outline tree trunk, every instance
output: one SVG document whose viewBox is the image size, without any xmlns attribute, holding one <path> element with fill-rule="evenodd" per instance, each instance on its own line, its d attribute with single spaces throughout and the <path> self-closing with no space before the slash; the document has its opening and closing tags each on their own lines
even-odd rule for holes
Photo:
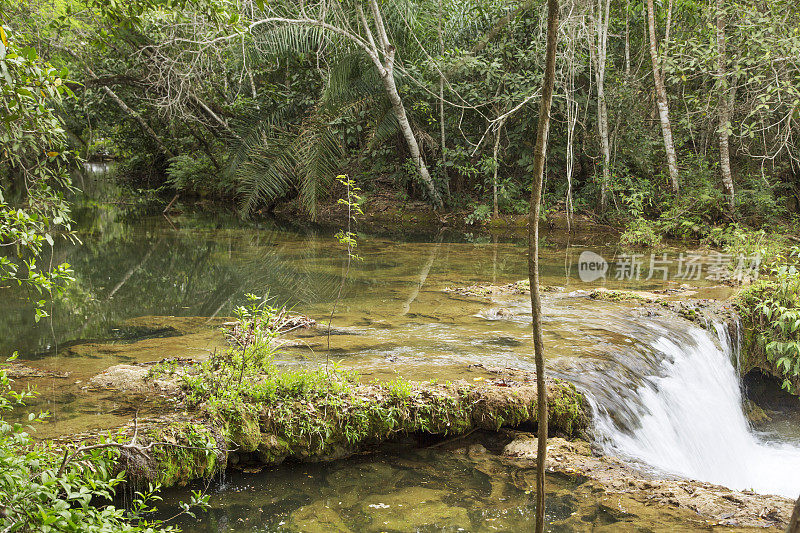
<svg viewBox="0 0 800 533">
<path fill-rule="evenodd" d="M 611 157 L 608 121 L 608 114 L 603 85 L 598 85 L 598 125 L 603 155 L 603 166 L 601 190 L 601 212 L 604 212 L 608 201 L 608 194 L 611 177 L 610 173 Z"/>
<path fill-rule="evenodd" d="M 161 140 L 151 127 L 144 120 L 141 115 L 130 108 L 112 89 L 107 86 L 103 85 L 102 88 L 106 95 L 112 99 L 123 112 L 134 118 L 144 132 L 149 136 L 162 152 L 170 158 L 175 157 L 175 154 L 165 146 Z M 95 76 L 92 74 L 90 70 L 90 75 Z"/>
<path fill-rule="evenodd" d="M 444 85 L 445 79 L 443 71 L 440 66 L 439 71 L 439 100 L 441 159 L 442 177 L 448 197 L 450 196 L 450 192 L 446 153 L 446 137 L 445 118 L 444 95 Z M 444 56 L 444 44 L 442 22 L 443 24 L 443 13 L 442 0 L 438 0 L 438 26 L 439 54 L 442 59 Z"/>
<path fill-rule="evenodd" d="M 630 76 L 631 72 L 630 44 L 630 25 L 629 21 L 630 17 L 630 0 L 627 0 L 626 6 L 625 27 L 625 46 L 624 50 L 625 64 L 625 72 L 626 76 Z"/>
<path fill-rule="evenodd" d="M 731 128 L 727 89 L 728 85 L 726 64 L 727 60 L 726 53 L 726 38 L 725 34 L 726 24 L 723 0 L 716 0 L 716 32 L 718 91 L 718 106 L 719 124 L 718 128 L 721 178 L 728 202 L 729 215 L 733 216 L 735 209 L 735 193 L 731 170 L 730 159 L 729 137 Z"/>
<path fill-rule="evenodd" d="M 493 172 L 493 218 L 496 219 L 499 217 L 498 197 L 498 178 L 499 162 L 498 157 L 499 145 L 501 137 L 501 129 L 503 125 L 502 119 L 497 125 L 496 132 L 496 137 L 493 152 L 493 161 L 494 165 Z"/>
<path fill-rule="evenodd" d="M 536 485 L 536 533 L 543 533 L 545 514 L 545 475 L 548 423 L 547 418 L 548 412 L 545 380 L 544 351 L 542 336 L 542 314 L 539 286 L 539 221 L 544 170 L 555 76 L 556 48 L 557 50 L 559 5 L 558 0 L 548 0 L 547 46 L 546 59 L 538 121 L 536 142 L 534 148 L 533 174 L 528 235 L 528 260 L 532 315 L 532 326 L 537 383 L 538 437 Z"/>
<path fill-rule="evenodd" d="M 418 174 L 430 196 L 435 208 L 440 209 L 443 205 L 442 200 L 429 173 L 427 166 L 422 158 L 420 148 L 412 129 L 405 110 L 403 103 L 397 90 L 393 74 L 393 69 L 386 69 L 385 73 L 382 77 L 383 83 L 392 106 L 396 118 L 407 144 L 411 158 L 414 163 Z"/>
<path fill-rule="evenodd" d="M 789 525 L 787 529 L 787 533 L 800 533 L 800 497 L 796 502 L 792 516 L 789 522 Z"/>
<path fill-rule="evenodd" d="M 374 20 L 376 28 L 376 33 L 383 61 L 379 58 L 378 49 L 363 13 L 360 14 L 372 49 L 371 58 L 378 68 L 381 77 L 395 116 L 406 141 L 411 157 L 420 178 L 427 190 L 436 209 L 443 208 L 443 203 L 422 157 L 420 148 L 409 121 L 401 98 L 397 89 L 394 77 L 394 65 L 396 49 L 389 41 L 384 22 L 377 0 L 370 0 L 369 4 Z"/>
<path fill-rule="evenodd" d="M 603 163 L 601 183 L 600 212 L 604 212 L 606 207 L 610 180 L 610 171 L 611 159 L 607 105 L 604 87 L 607 58 L 607 51 L 608 33 L 610 18 L 610 0 L 597 0 L 597 13 L 594 18 L 595 34 L 591 46 L 591 55 L 595 63 L 595 75 L 597 87 L 597 107 L 598 129 L 603 157 Z"/>
<path fill-rule="evenodd" d="M 647 0 L 650 54 L 653 66 L 653 73 L 657 104 L 666 154 L 671 187 L 676 194 L 679 190 L 679 174 L 669 114 L 668 102 L 662 74 L 660 69 L 658 56 L 656 35 L 654 5 L 653 0 Z"/>
<path fill-rule="evenodd" d="M 568 40 L 564 57 L 564 69 L 566 73 L 564 88 L 564 94 L 566 106 L 566 173 L 567 187 L 565 199 L 565 208 L 567 221 L 568 233 L 572 234 L 574 209 L 573 205 L 573 177 L 575 165 L 574 141 L 579 109 L 579 105 L 575 97 L 576 53 L 577 25 L 574 21 L 567 24 L 567 36 Z"/>
</svg>

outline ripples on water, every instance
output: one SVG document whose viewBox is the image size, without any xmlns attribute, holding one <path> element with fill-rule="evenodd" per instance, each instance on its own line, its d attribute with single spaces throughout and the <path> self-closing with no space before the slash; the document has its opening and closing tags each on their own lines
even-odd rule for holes
<svg viewBox="0 0 800 533">
<path fill-rule="evenodd" d="M 29 365 L 72 373 L 70 380 L 40 380 L 36 384 L 43 393 L 39 405 L 55 414 L 51 432 L 72 432 L 126 420 L 132 407 L 111 395 L 90 395 L 79 388 L 90 376 L 115 363 L 158 360 L 165 355 L 203 355 L 221 346 L 213 321 L 229 315 L 249 291 L 269 295 L 273 301 L 318 318 L 327 316 L 342 280 L 344 253 L 331 236 L 336 228 L 295 228 L 273 223 L 243 225 L 232 219 L 177 216 L 170 226 L 161 217 L 137 218 L 109 207 L 76 209 L 81 245 L 57 244 L 54 258 L 71 262 L 78 278 L 63 300 L 55 303 L 51 318 L 35 325 L 24 295 L 11 288 L 0 289 L 9 312 L 0 315 L 0 350 L 18 349 Z M 741 394 L 729 352 L 710 333 L 680 321 L 642 314 L 629 304 L 589 301 L 586 290 L 598 286 L 655 290 L 677 285 L 658 281 L 581 283 L 574 262 L 584 248 L 612 257 L 611 236 L 595 235 L 570 244 L 565 235 L 548 235 L 541 268 L 543 284 L 564 288 L 545 295 L 545 341 L 550 369 L 577 382 L 588 392 L 598 414 L 598 433 L 607 449 L 664 471 L 728 485 L 793 496 L 799 486 L 785 472 L 800 472 L 797 448 L 781 443 L 766 444 L 750 430 L 741 411 Z M 471 379 L 470 362 L 533 369 L 528 296 L 498 296 L 487 300 L 443 293 L 445 287 L 487 282 L 505 284 L 526 277 L 525 250 L 520 241 L 450 235 L 405 237 L 359 234 L 359 255 L 365 259 L 352 265 L 333 324 L 342 330 L 330 340 L 336 358 L 359 370 L 366 380 L 403 375 L 412 379 Z M 316 364 L 323 359 L 326 342 L 320 331 L 304 332 L 301 346 L 285 350 L 278 362 L 288 365 Z M 725 296 L 729 291 L 701 285 L 706 297 Z"/>
</svg>

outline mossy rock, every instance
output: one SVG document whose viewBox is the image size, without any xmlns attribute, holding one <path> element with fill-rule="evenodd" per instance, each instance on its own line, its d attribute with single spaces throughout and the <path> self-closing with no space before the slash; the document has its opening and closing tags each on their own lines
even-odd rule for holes
<svg viewBox="0 0 800 533">
<path fill-rule="evenodd" d="M 618 302 L 629 301 L 652 302 L 658 300 L 652 296 L 639 293 L 634 291 L 617 290 L 603 289 L 601 288 L 592 290 L 589 295 L 589 298 L 596 300 Z"/>
<path fill-rule="evenodd" d="M 750 400 L 745 400 L 743 406 L 745 415 L 749 422 L 755 426 L 759 426 L 772 420 L 763 409 L 754 402 Z"/>
<path fill-rule="evenodd" d="M 166 445 L 157 447 L 147 468 L 137 469 L 136 478 L 160 482 L 166 486 L 185 483 L 191 480 L 211 476 L 219 468 L 226 468 L 228 450 L 254 458 L 264 465 L 276 465 L 288 458 L 309 462 L 328 461 L 349 456 L 366 447 L 407 436 L 424 434 L 444 437 L 464 434 L 474 428 L 494 430 L 537 423 L 537 390 L 533 374 L 519 373 L 512 383 L 505 379 L 487 380 L 479 384 L 460 382 L 452 384 L 410 383 L 407 391 L 399 394 L 393 389 L 377 384 L 363 385 L 355 384 L 350 388 L 291 401 L 248 402 L 240 398 L 227 404 L 217 400 L 201 407 L 204 418 L 191 422 L 172 423 L 153 432 L 151 438 Z M 570 437 L 581 436 L 589 424 L 585 400 L 572 384 L 559 380 L 547 380 L 549 433 Z"/>
</svg>

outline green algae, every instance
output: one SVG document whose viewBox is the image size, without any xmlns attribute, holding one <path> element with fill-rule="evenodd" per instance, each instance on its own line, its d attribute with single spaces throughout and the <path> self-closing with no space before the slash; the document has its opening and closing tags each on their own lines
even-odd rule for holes
<svg viewBox="0 0 800 533">
<path fill-rule="evenodd" d="M 147 468 L 127 468 L 133 480 L 157 481 L 165 486 L 182 485 L 194 479 L 209 477 L 228 464 L 228 458 L 266 465 L 276 465 L 289 458 L 304 461 L 326 461 L 348 456 L 371 446 L 411 436 L 446 438 L 464 434 L 476 428 L 494 430 L 504 427 L 535 426 L 537 421 L 535 383 L 521 383 L 509 388 L 502 380 L 473 384 L 461 382 L 443 384 L 406 382 L 398 395 L 398 384 L 357 384 L 350 374 L 332 371 L 323 389 L 309 389 L 304 394 L 291 396 L 278 393 L 274 397 L 255 399 L 251 396 L 241 395 L 221 401 L 215 397 L 208 398 L 191 408 L 202 415 L 189 422 L 174 422 L 150 432 L 152 442 L 162 443 L 150 457 Z M 588 423 L 585 400 L 572 384 L 556 380 L 548 382 L 549 429 L 552 434 L 576 437 L 582 434 Z"/>
</svg>

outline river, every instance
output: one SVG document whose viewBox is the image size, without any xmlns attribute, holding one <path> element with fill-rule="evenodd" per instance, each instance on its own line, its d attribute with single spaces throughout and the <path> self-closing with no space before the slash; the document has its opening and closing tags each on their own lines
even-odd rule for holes
<svg viewBox="0 0 800 533">
<path fill-rule="evenodd" d="M 419 232 L 402 228 L 363 228 L 358 234 L 357 260 L 350 261 L 333 235 L 339 228 L 270 221 L 244 224 L 232 216 L 184 213 L 167 220 L 137 206 L 87 202 L 76 209 L 78 243 L 58 242 L 52 259 L 71 263 L 77 280 L 51 308 L 51 316 L 36 325 L 25 295 L 13 287 L 0 288 L 5 310 L 0 317 L 0 351 L 18 350 L 24 364 L 50 372 L 69 372 L 69 376 L 25 379 L 42 393 L 32 407 L 49 410 L 52 422 L 38 429 L 40 437 L 71 434 L 123 423 L 136 411 L 157 411 L 165 406 L 83 388 L 93 375 L 114 364 L 150 361 L 176 356 L 201 357 L 222 346 L 217 327 L 249 293 L 267 296 L 273 303 L 327 322 L 336 301 L 330 340 L 321 330 L 301 333 L 277 357 L 284 366 L 319 365 L 330 359 L 358 370 L 363 379 L 474 379 L 473 363 L 533 369 L 529 302 L 526 295 L 506 294 L 483 298 L 446 291 L 475 284 L 507 284 L 526 277 L 525 243 L 518 237 L 449 231 Z M 669 280 L 647 275 L 650 252 L 642 252 L 643 269 L 636 278 L 618 279 L 612 274 L 588 283 L 578 273 L 579 254 L 590 250 L 615 265 L 628 255 L 617 249 L 615 235 L 601 232 L 575 236 L 545 231 L 542 258 L 547 364 L 552 373 L 575 381 L 589 398 L 595 412 L 595 439 L 606 452 L 622 456 L 648 470 L 794 498 L 800 489 L 800 439 L 797 409 L 773 413 L 773 421 L 755 432 L 742 412 L 742 391 L 736 369 L 739 339 L 717 324 L 705 328 L 671 317 L 642 313 L 635 303 L 593 301 L 586 296 L 595 288 L 675 291 L 676 297 L 727 298 L 732 289 L 708 279 L 679 279 L 675 263 L 665 272 Z M 532 518 L 532 497 L 488 459 L 475 454 L 453 457 L 417 449 L 328 465 L 283 467 L 260 474 L 215 481 L 215 510 L 200 524 L 184 523 L 195 531 L 272 530 L 314 524 L 322 532 L 328 519 L 356 530 L 381 530 L 382 521 L 398 529 L 439 530 L 438 523 L 469 530 L 524 529 Z M 575 486 L 566 478 L 553 483 L 551 523 L 565 525 L 584 500 L 565 497 Z M 426 512 L 399 514 L 395 506 L 420 500 L 431 503 Z M 674 258 L 691 252 L 679 246 L 657 251 Z M 702 260 L 708 265 L 714 257 L 706 250 Z M 445 460 L 447 472 L 433 466 Z M 323 518 L 332 504 L 336 515 Z"/>
</svg>

